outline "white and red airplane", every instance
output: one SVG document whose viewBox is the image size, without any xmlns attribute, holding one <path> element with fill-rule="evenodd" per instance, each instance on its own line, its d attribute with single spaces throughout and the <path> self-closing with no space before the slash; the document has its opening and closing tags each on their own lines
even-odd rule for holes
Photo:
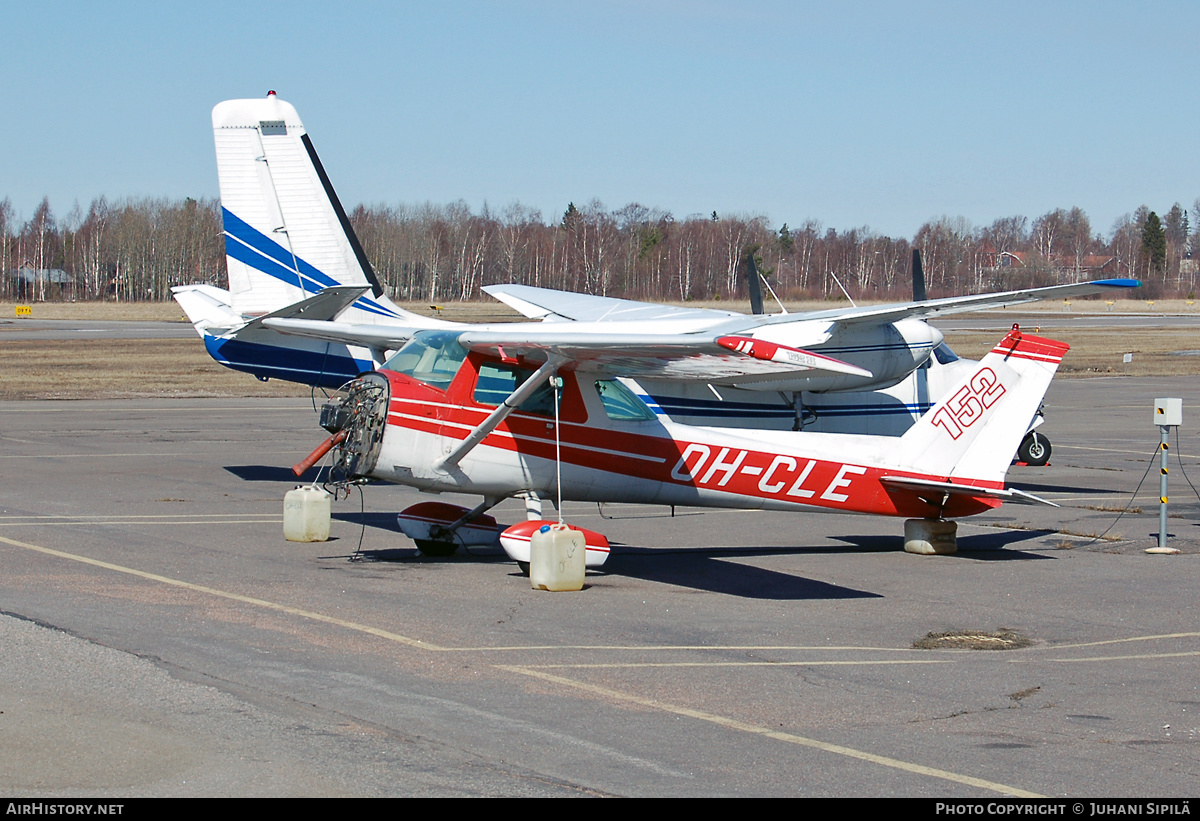
<svg viewBox="0 0 1200 821">
<path fill-rule="evenodd" d="M 528 537 L 540 518 L 500 534 L 484 512 L 507 497 L 722 507 L 851 512 L 907 517 L 905 546 L 922 553 L 953 550 L 953 518 L 984 512 L 1006 501 L 1042 502 L 1029 494 L 1005 487 L 1005 472 L 1068 346 L 1014 329 L 952 390 L 901 437 L 702 427 L 679 424 L 656 416 L 615 376 L 704 364 L 708 367 L 796 367 L 789 352 L 747 337 L 722 336 L 706 345 L 674 340 L 635 344 L 517 324 L 493 329 L 420 331 L 377 371 L 353 381 L 342 399 L 326 407 L 322 420 L 334 435 L 310 457 L 314 461 L 335 446 L 337 464 L 346 475 L 397 483 L 436 493 L 455 491 L 484 497 L 475 509 L 424 502 L 401 514 L 401 526 L 426 553 L 450 553 L 457 545 L 501 540 L 512 559 L 528 563 Z M 608 553 L 603 537 L 588 533 L 589 565 L 600 564 Z"/>
<path fill-rule="evenodd" d="M 479 410 L 517 390 L 518 371 L 543 371 L 529 392 L 558 370 L 565 379 L 562 432 L 578 425 L 579 441 L 564 444 L 571 455 L 586 447 L 588 430 L 604 439 L 636 433 L 638 443 L 661 451 L 670 442 L 684 443 L 677 455 L 622 456 L 624 466 L 640 466 L 651 472 L 615 471 L 615 488 L 587 472 L 589 493 L 572 477 L 583 465 L 564 457 L 563 495 L 574 498 L 753 507 L 798 504 L 865 510 L 848 489 L 868 467 L 847 462 L 834 470 L 823 489 L 814 486 L 829 470 L 820 453 L 838 453 L 862 440 L 881 452 L 898 454 L 931 414 L 947 427 L 974 408 L 957 384 L 980 373 L 976 363 L 958 361 L 942 375 L 942 392 L 929 391 L 925 371 L 934 367 L 942 335 L 925 321 L 926 317 L 1135 286 L 1136 280 L 1115 280 L 879 306 L 842 308 L 803 314 L 749 315 L 728 311 L 684 308 L 513 286 L 488 289 L 542 322 L 477 326 L 422 317 L 392 304 L 372 271 L 294 107 L 270 93 L 266 99 L 226 101 L 213 109 L 230 288 L 193 284 L 174 291 L 216 361 L 259 376 L 335 388 L 380 366 L 408 374 L 415 392 L 443 391 L 422 415 L 439 420 L 428 465 L 392 461 L 390 466 L 349 472 L 443 490 L 440 469 L 470 464 L 515 438 L 510 427 L 548 422 L 523 422 L 525 410 L 500 426 L 506 413 L 529 398 L 515 393 L 476 431 Z M 878 407 L 898 404 L 882 390 L 912 382 L 915 402 L 900 401 L 904 423 L 877 436 L 885 426 L 882 410 L 848 418 L 842 428 L 770 431 L 758 412 L 779 397 L 798 417 L 801 395 L 885 396 Z M 670 414 L 648 412 L 639 383 L 656 385 L 659 409 L 664 391 L 681 397 L 707 390 L 734 413 L 723 431 L 677 425 Z M 451 486 L 495 500 L 516 494 L 534 500 L 547 489 L 540 472 L 522 460 L 543 458 L 531 444 L 505 479 L 465 474 Z M 413 514 L 417 536 L 430 550 L 446 549 L 450 542 L 424 536 L 479 531 L 477 516 Z M 365 384 L 393 405 L 403 396 L 388 377 L 367 377 L 358 380 L 351 406 L 358 415 Z M 458 385 L 460 369 L 491 356 L 478 384 L 451 400 L 445 390 Z M 762 488 L 770 488 L 797 472 L 782 493 L 730 494 L 743 477 L 760 475 Z M 367 453 L 350 436 L 343 445 L 344 461 L 363 462 Z M 419 430 L 383 422 L 394 417 L 376 407 L 374 431 Z M 952 488 L 947 499 L 939 509 L 957 511 L 962 491 Z M 723 394 L 772 398 L 769 402 L 723 402 Z M 698 473 L 690 491 L 682 490 L 684 470 Z M 651 470 L 661 459 L 671 462 L 665 479 Z M 886 478 L 893 489 L 904 471 L 894 465 Z M 990 446 L 1008 448 L 1005 465 L 1022 439 Z M 606 398 L 597 409 L 589 396 L 602 389 Z M 941 398 L 940 411 L 920 412 Z M 1037 405 L 1022 419 L 1027 431 Z M 996 488 L 987 499 L 1009 498 Z M 753 452 L 749 440 L 764 443 Z"/>
</svg>

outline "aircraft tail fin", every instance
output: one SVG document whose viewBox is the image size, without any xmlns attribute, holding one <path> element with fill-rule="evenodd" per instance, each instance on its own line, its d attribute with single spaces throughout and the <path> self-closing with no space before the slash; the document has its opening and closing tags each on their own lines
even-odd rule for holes
<svg viewBox="0 0 1200 821">
<path fill-rule="evenodd" d="M 1023 333 L 1016 326 L 981 360 L 974 372 L 945 394 L 901 439 L 901 463 L 925 475 L 944 477 L 951 482 L 995 488 L 1003 487 L 1007 469 L 1041 404 L 1055 372 L 1069 346 L 1064 343 Z"/>
<path fill-rule="evenodd" d="M 246 318 L 269 313 L 301 301 L 331 286 L 369 286 L 370 290 L 350 306 L 355 322 L 394 322 L 423 325 L 429 321 L 396 307 L 387 297 L 365 254 L 294 107 L 271 92 L 265 99 L 232 100 L 219 103 L 212 111 L 232 310 Z"/>
</svg>

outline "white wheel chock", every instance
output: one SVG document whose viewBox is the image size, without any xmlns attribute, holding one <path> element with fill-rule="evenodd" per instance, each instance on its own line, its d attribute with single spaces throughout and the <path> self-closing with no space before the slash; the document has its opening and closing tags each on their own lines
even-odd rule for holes
<svg viewBox="0 0 1200 821">
<path fill-rule="evenodd" d="M 930 519 L 909 519 L 905 521 L 904 536 L 904 548 L 906 552 L 925 555 L 943 555 L 955 553 L 957 548 L 956 541 L 957 523 L 953 521 Z"/>
</svg>

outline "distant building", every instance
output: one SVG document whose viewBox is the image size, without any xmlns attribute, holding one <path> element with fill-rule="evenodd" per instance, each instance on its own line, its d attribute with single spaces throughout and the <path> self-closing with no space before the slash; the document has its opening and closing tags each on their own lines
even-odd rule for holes
<svg viewBox="0 0 1200 821">
<path fill-rule="evenodd" d="M 52 294 L 57 298 L 74 295 L 74 277 L 61 269 L 36 269 L 29 267 L 21 267 L 10 272 L 11 293 L 18 299 L 26 300 L 44 293 Z"/>
<path fill-rule="evenodd" d="M 1062 254 L 1052 254 L 1047 258 L 1028 252 L 1011 252 L 1005 251 L 998 256 L 997 262 L 998 268 L 1046 268 L 1059 273 L 1078 273 L 1092 277 L 1114 277 L 1119 275 L 1117 257 L 1105 255 L 1085 255 L 1077 260 L 1074 255 Z"/>
</svg>

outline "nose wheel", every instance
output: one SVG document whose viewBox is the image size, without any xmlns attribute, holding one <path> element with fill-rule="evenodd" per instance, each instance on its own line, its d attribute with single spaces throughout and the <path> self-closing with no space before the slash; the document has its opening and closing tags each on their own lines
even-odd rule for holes
<svg viewBox="0 0 1200 821">
<path fill-rule="evenodd" d="M 1034 431 L 1027 434 L 1018 449 L 1017 460 L 1031 466 L 1043 466 L 1047 464 L 1050 458 L 1052 449 L 1050 442 L 1046 437 Z"/>
</svg>

